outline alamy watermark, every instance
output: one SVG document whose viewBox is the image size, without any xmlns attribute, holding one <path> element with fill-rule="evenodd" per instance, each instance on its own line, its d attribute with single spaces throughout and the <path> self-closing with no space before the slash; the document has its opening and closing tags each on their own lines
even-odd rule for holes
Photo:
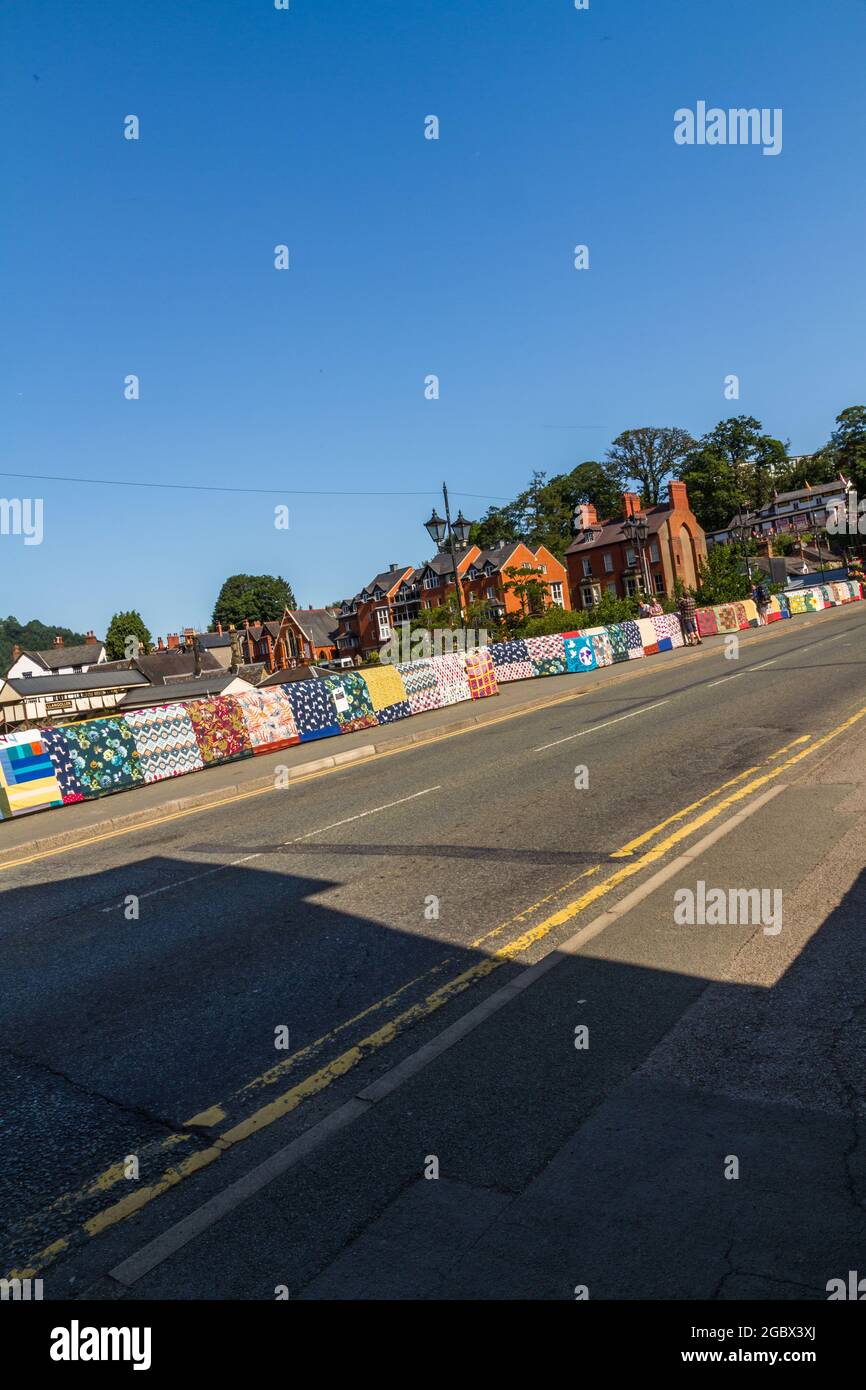
<svg viewBox="0 0 866 1390">
<path fill-rule="evenodd" d="M 866 534 L 866 499 L 859 501 L 856 489 L 850 487 L 844 496 L 832 499 L 826 505 L 826 515 L 825 530 L 830 534 L 836 535 L 845 534 Z"/>
<path fill-rule="evenodd" d="M 380 652 L 380 659 L 383 663 L 396 664 L 472 650 L 489 645 L 488 630 L 471 628 L 436 628 L 432 630 L 420 628 L 412 632 L 409 623 L 404 621 L 399 628 L 393 630 L 387 643 Z"/>
<path fill-rule="evenodd" d="M 704 880 L 698 880 L 695 889 L 687 888 L 677 889 L 674 894 L 674 924 L 679 925 L 707 925 L 711 926 L 744 925 L 762 926 L 766 936 L 777 936 L 782 930 L 782 889 L 734 888 L 730 889 L 708 888 Z"/>
<path fill-rule="evenodd" d="M 680 145 L 762 145 L 764 156 L 775 156 L 782 152 L 782 108 L 724 108 L 708 107 L 706 101 L 698 100 L 695 110 L 681 107 L 674 112 L 674 141 Z"/>
<path fill-rule="evenodd" d="M 24 536 L 24 545 L 40 545 L 43 540 L 43 522 L 44 506 L 42 498 L 0 498 L 0 536 Z"/>
</svg>

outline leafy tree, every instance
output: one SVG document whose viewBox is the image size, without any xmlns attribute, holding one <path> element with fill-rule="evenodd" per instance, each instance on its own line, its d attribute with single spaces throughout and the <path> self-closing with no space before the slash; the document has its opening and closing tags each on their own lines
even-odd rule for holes
<svg viewBox="0 0 866 1390">
<path fill-rule="evenodd" d="M 723 455 L 704 443 L 700 443 L 687 457 L 681 470 L 681 479 L 686 484 L 690 504 L 702 527 L 708 531 L 719 530 L 727 526 L 742 501 L 734 469 Z"/>
<path fill-rule="evenodd" d="M 64 644 L 68 646 L 83 644 L 86 640 L 86 635 L 61 626 L 51 626 L 34 619 L 25 624 L 20 623 L 15 617 L 11 615 L 5 619 L 0 619 L 0 672 L 6 672 L 12 662 L 12 649 L 17 644 L 24 651 L 42 651 L 50 649 L 53 645 L 55 636 L 60 635 L 64 638 Z"/>
<path fill-rule="evenodd" d="M 866 495 L 866 406 L 853 406 L 845 409 L 836 418 L 836 427 L 822 455 L 833 469 L 832 478 L 839 470 L 850 481 L 861 495 Z"/>
<path fill-rule="evenodd" d="M 149 652 L 153 645 L 153 639 L 139 612 L 135 610 L 117 613 L 112 617 L 105 640 L 106 654 L 110 660 L 120 660 Z"/>
<path fill-rule="evenodd" d="M 506 591 L 514 594 L 520 602 L 523 616 L 543 614 L 546 604 L 546 587 L 543 581 L 543 572 L 540 568 L 527 569 L 508 567 L 504 572 L 506 578 L 503 586 Z"/>
<path fill-rule="evenodd" d="M 709 549 L 706 561 L 701 563 L 697 596 L 700 604 L 710 605 L 741 600 L 749 597 L 751 587 L 747 574 L 743 573 L 743 557 L 733 545 L 714 545 Z"/>
<path fill-rule="evenodd" d="M 581 503 L 593 503 L 601 519 L 619 514 L 621 507 L 621 489 L 617 478 L 606 465 L 590 460 L 579 465 L 568 473 L 558 475 L 548 480 L 545 473 L 536 470 L 528 487 L 511 502 L 502 507 L 491 507 L 482 519 L 472 527 L 471 540 L 483 549 L 494 546 L 498 540 L 523 540 L 534 549 L 543 544 L 561 560 L 573 537 L 573 519 L 575 508 Z"/>
<path fill-rule="evenodd" d="M 256 623 L 278 620 L 286 607 L 296 608 L 296 600 L 290 585 L 280 576 L 238 574 L 229 577 L 222 585 L 213 611 L 212 623 L 214 627 L 220 622 L 224 628 L 232 626 L 241 627 L 246 619 Z"/>
<path fill-rule="evenodd" d="M 624 431 L 615 439 L 607 453 L 608 464 L 613 474 L 624 482 L 633 482 L 638 485 L 645 505 L 655 505 L 659 502 L 663 483 L 676 475 L 682 463 L 696 443 L 687 431 L 677 428 L 642 427 Z"/>
</svg>

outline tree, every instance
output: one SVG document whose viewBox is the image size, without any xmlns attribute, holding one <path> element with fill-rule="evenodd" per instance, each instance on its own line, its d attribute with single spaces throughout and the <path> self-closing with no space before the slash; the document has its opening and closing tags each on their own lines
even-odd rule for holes
<svg viewBox="0 0 866 1390">
<path fill-rule="evenodd" d="M 725 528 L 741 504 L 741 496 L 734 471 L 726 457 L 704 443 L 700 443 L 687 457 L 681 470 L 681 479 L 686 484 L 690 504 L 702 527 L 709 532 Z"/>
<path fill-rule="evenodd" d="M 513 567 L 507 567 L 504 572 L 506 579 L 503 588 L 512 593 L 520 600 L 522 616 L 543 614 L 546 606 L 546 587 L 543 581 L 543 570 L 536 568 L 529 569 Z"/>
<path fill-rule="evenodd" d="M 833 476 L 839 471 L 853 484 L 859 493 L 866 495 L 866 406 L 855 406 L 844 409 L 836 418 L 836 427 L 822 455 L 828 456 L 833 468 Z"/>
<path fill-rule="evenodd" d="M 222 585 L 213 611 L 212 624 L 215 628 L 219 622 L 225 628 L 233 626 L 241 627 L 246 619 L 258 623 L 277 620 L 281 618 L 285 608 L 296 609 L 296 601 L 290 585 L 280 576 L 238 574 L 229 577 Z"/>
<path fill-rule="evenodd" d="M 11 615 L 5 619 L 0 619 L 0 673 L 7 671 L 12 662 L 12 650 L 16 644 L 24 651 L 41 651 L 50 649 L 53 645 L 55 636 L 63 636 L 66 647 L 85 643 L 86 636 L 61 626 L 46 625 L 34 618 L 25 624 L 20 623 L 15 617 Z"/>
<path fill-rule="evenodd" d="M 719 544 L 710 547 L 706 561 L 701 563 L 697 596 L 700 604 L 709 605 L 743 600 L 749 597 L 751 587 L 747 574 L 743 573 L 743 563 L 741 555 L 734 546 Z"/>
<path fill-rule="evenodd" d="M 600 518 L 618 515 L 621 509 L 621 489 L 614 473 L 606 466 L 592 459 L 576 466 L 570 473 L 556 475 L 548 480 L 543 472 L 535 471 L 528 487 L 503 507 L 491 507 L 472 529 L 471 541 L 484 549 L 494 546 L 499 540 L 514 541 L 521 539 L 534 548 L 544 545 L 561 560 L 573 537 L 573 518 L 575 509 L 581 502 L 594 504 Z"/>
<path fill-rule="evenodd" d="M 153 646 L 153 639 L 140 614 L 135 610 L 117 613 L 111 618 L 106 637 L 105 644 L 107 657 L 111 660 L 119 660 L 133 658 L 140 654 L 147 654 Z"/>
<path fill-rule="evenodd" d="M 630 481 L 639 485 L 642 498 L 646 505 L 656 505 L 659 501 L 663 483 L 676 475 L 685 457 L 695 446 L 695 442 L 687 431 L 677 428 L 643 427 L 624 431 L 615 439 L 607 453 L 608 464 L 613 474 L 624 483 Z"/>
</svg>

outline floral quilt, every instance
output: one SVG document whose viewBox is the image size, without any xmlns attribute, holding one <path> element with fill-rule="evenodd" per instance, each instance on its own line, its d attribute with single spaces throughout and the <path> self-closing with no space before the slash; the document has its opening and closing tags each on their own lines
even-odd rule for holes
<svg viewBox="0 0 866 1390">
<path fill-rule="evenodd" d="M 203 761 L 207 765 L 232 761 L 252 756 L 252 746 L 242 711 L 237 698 L 232 696 L 215 696 L 185 702 L 184 707 L 188 712 Z"/>
<path fill-rule="evenodd" d="M 276 686 L 242 693 L 236 697 L 246 726 L 253 754 L 265 754 L 298 743 L 300 738 L 295 722 L 291 704 L 283 686 Z"/>
<path fill-rule="evenodd" d="M 84 797 L 96 797 L 122 790 L 142 783 L 144 779 L 133 733 L 126 719 L 116 716 L 65 726 L 64 733 L 75 779 Z"/>
</svg>

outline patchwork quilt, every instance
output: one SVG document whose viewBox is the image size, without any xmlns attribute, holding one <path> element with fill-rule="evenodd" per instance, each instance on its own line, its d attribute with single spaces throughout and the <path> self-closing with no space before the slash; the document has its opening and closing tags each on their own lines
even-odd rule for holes
<svg viewBox="0 0 866 1390">
<path fill-rule="evenodd" d="M 614 664 L 628 660 L 628 646 L 623 624 L 614 624 L 609 626 L 607 630 L 611 646 Z"/>
<path fill-rule="evenodd" d="M 442 698 L 438 686 L 435 685 L 431 688 L 422 689 L 409 693 L 408 700 L 412 715 L 422 713 L 442 707 Z"/>
<path fill-rule="evenodd" d="M 202 759 L 206 765 L 228 762 L 252 756 L 252 746 L 242 711 L 237 698 L 232 696 L 215 696 L 185 702 L 184 706 L 190 718 Z"/>
<path fill-rule="evenodd" d="M 392 665 L 386 664 L 376 668 L 371 668 L 359 673 L 368 688 L 373 711 L 377 713 L 391 705 L 405 702 L 407 694 L 400 672 Z"/>
<path fill-rule="evenodd" d="M 482 648 L 475 651 L 467 652 L 465 666 L 472 700 L 492 696 L 498 694 L 498 688 L 495 670 L 489 649 Z"/>
<path fill-rule="evenodd" d="M 506 665 L 528 662 L 530 658 L 526 640 L 522 639 L 515 639 L 493 644 L 491 650 L 492 658 L 495 666 Z"/>
<path fill-rule="evenodd" d="M 657 637 L 652 618 L 637 619 L 637 624 L 641 637 L 644 653 L 648 655 L 651 647 L 657 651 Z"/>
<path fill-rule="evenodd" d="M 360 673 L 352 672 L 344 675 L 325 677 L 323 681 L 332 697 L 341 733 L 350 733 L 377 726 L 379 721 L 374 711 L 369 688 Z"/>
<path fill-rule="evenodd" d="M 605 666 L 613 664 L 613 652 L 611 642 L 605 630 L 598 633 L 588 634 L 596 659 L 597 666 Z"/>
<path fill-rule="evenodd" d="M 289 698 L 296 727 L 302 743 L 333 735 L 338 735 L 341 731 L 337 710 L 332 696 L 324 680 L 310 678 L 287 683 L 283 688 Z"/>
<path fill-rule="evenodd" d="M 426 690 L 435 690 L 437 686 L 436 674 L 431 659 L 427 658 L 421 658 L 411 662 L 396 664 L 395 669 L 400 673 L 407 695 L 411 695 Z"/>
<path fill-rule="evenodd" d="M 63 798 L 52 761 L 40 731 L 28 730 L 0 737 L 0 820 L 62 805 Z"/>
<path fill-rule="evenodd" d="M 40 729 L 43 744 L 50 757 L 61 794 L 63 804 L 70 804 L 84 800 L 84 793 L 75 772 L 71 750 L 64 729 Z"/>
<path fill-rule="evenodd" d="M 631 620 L 627 620 L 622 625 L 628 651 L 637 655 L 643 655 L 643 644 L 639 626 L 637 621 Z"/>
<path fill-rule="evenodd" d="M 805 592 L 796 592 L 788 594 L 788 602 L 789 610 L 792 615 L 797 615 L 802 614 L 808 611 Z"/>
<path fill-rule="evenodd" d="M 504 664 L 495 664 L 496 679 L 499 685 L 506 682 L 533 678 L 535 674 L 533 665 L 528 659 Z"/>
<path fill-rule="evenodd" d="M 749 617 L 747 612 L 745 603 L 739 600 L 734 606 L 736 610 L 738 624 L 740 629 L 748 628 L 749 624 Z"/>
<path fill-rule="evenodd" d="M 276 686 L 242 693 L 236 697 L 246 727 L 253 753 L 264 754 L 298 743 L 300 739 L 295 722 L 291 704 L 282 686 Z"/>
<path fill-rule="evenodd" d="M 566 673 L 568 669 L 565 655 L 564 640 L 561 634 L 551 634 L 524 639 L 529 659 L 532 663 L 537 675 L 552 675 Z"/>
<path fill-rule="evenodd" d="M 189 715 L 182 703 L 173 703 L 130 712 L 126 717 L 138 754 L 143 780 L 148 783 L 203 769 L 204 764 Z"/>
<path fill-rule="evenodd" d="M 565 637 L 564 642 L 567 664 L 569 672 L 579 672 L 595 669 L 598 664 L 592 642 L 592 638 L 582 635 Z"/>
<path fill-rule="evenodd" d="M 75 778 L 84 797 L 97 797 L 140 784 L 144 779 L 132 731 L 126 719 L 118 716 L 65 726 L 64 733 Z"/>
<path fill-rule="evenodd" d="M 465 667 L 465 658 L 463 653 L 454 653 L 431 658 L 443 706 L 458 703 L 472 698 L 469 682 Z"/>
<path fill-rule="evenodd" d="M 733 632 L 739 630 L 739 621 L 735 606 L 731 604 L 721 605 L 715 607 L 717 626 L 717 632 L 722 633 Z"/>
<path fill-rule="evenodd" d="M 718 628 L 715 609 L 711 607 L 696 609 L 696 620 L 699 634 L 703 637 L 715 635 L 718 633 Z"/>
<path fill-rule="evenodd" d="M 377 719 L 379 724 L 382 725 L 397 721 L 409 717 L 412 713 L 410 702 L 406 699 L 387 706 L 377 712 Z"/>
<path fill-rule="evenodd" d="M 675 647 L 682 646 L 684 641 L 680 621 L 676 614 L 665 614 L 651 618 L 651 621 L 655 630 L 660 650 L 670 649 L 661 645 L 664 639 L 670 638 L 670 646 Z"/>
</svg>

